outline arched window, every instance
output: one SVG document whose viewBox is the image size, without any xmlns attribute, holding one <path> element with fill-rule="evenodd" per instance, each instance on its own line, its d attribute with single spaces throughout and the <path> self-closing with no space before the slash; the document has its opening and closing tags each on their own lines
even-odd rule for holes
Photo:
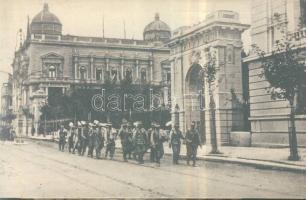
<svg viewBox="0 0 306 200">
<path fill-rule="evenodd" d="M 102 80 L 102 69 L 101 68 L 97 68 L 96 71 L 96 80 Z"/>
<path fill-rule="evenodd" d="M 140 79 L 141 77 L 141 82 L 146 82 L 147 78 L 146 75 L 147 77 L 146 69 L 142 68 L 141 70 Z"/>
<path fill-rule="evenodd" d="M 125 71 L 125 78 L 128 79 L 132 80 L 132 70 L 130 68 L 126 68 Z"/>
<path fill-rule="evenodd" d="M 117 72 L 118 72 L 116 68 L 112 68 L 111 71 L 111 80 L 114 84 L 117 80 L 117 74 L 118 76 Z"/>
<path fill-rule="evenodd" d="M 55 78 L 56 74 L 56 70 L 55 66 L 51 65 L 50 67 L 49 65 L 49 78 Z"/>
<path fill-rule="evenodd" d="M 83 65 L 80 69 L 80 79 L 84 80 L 86 77 L 86 67 L 84 66 Z"/>
</svg>

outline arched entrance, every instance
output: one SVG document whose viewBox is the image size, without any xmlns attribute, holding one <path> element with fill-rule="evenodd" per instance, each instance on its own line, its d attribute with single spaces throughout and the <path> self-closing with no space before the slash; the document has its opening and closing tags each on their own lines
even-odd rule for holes
<svg viewBox="0 0 306 200">
<path fill-rule="evenodd" d="M 188 71 L 186 75 L 185 84 L 186 93 L 184 94 L 185 104 L 185 117 L 187 128 L 188 130 L 192 121 L 195 121 L 197 125 L 197 128 L 201 136 L 202 141 L 204 144 L 206 139 L 205 134 L 205 114 L 203 109 L 205 108 L 204 83 L 204 78 L 202 69 L 201 65 L 197 64 L 193 64 Z"/>
</svg>

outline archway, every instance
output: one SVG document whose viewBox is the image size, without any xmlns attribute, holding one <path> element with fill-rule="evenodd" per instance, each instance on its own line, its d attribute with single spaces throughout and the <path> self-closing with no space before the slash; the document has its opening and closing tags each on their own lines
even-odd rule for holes
<svg viewBox="0 0 306 200">
<path fill-rule="evenodd" d="M 204 80 L 203 71 L 201 65 L 197 64 L 193 64 L 188 71 L 186 75 L 185 82 L 186 86 L 185 84 L 186 93 L 184 94 L 185 104 L 185 117 L 187 128 L 188 129 L 189 128 L 192 121 L 195 121 L 197 125 L 197 128 L 201 136 L 202 141 L 204 144 L 206 140 L 205 133 L 205 114 L 203 109 L 205 108 L 204 84 Z"/>
</svg>

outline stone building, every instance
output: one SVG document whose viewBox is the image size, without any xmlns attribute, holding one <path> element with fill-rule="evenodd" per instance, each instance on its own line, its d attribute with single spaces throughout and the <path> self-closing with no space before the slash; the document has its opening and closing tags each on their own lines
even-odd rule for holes
<svg viewBox="0 0 306 200">
<path fill-rule="evenodd" d="M 154 86 L 159 89 L 158 93 L 163 97 L 164 103 L 167 106 L 169 101 L 170 68 L 168 60 L 169 56 L 169 48 L 164 46 L 164 42 L 170 39 L 171 35 L 171 30 L 167 24 L 161 21 L 158 14 L 155 17 L 154 21 L 146 26 L 143 33 L 144 40 L 124 39 L 97 37 L 87 37 L 71 35 L 62 35 L 62 28 L 63 26 L 58 18 L 52 13 L 51 13 L 47 4 L 45 4 L 43 10 L 35 16 L 28 26 L 27 36 L 25 42 L 15 54 L 13 65 L 13 77 L 14 81 L 13 96 L 13 106 L 18 118 L 14 121 L 18 133 L 29 133 L 30 127 L 35 126 L 37 131 L 40 118 L 40 108 L 52 98 L 51 94 L 54 95 L 65 93 L 69 88 L 86 86 L 91 89 L 99 89 L 108 81 L 114 85 L 118 85 L 123 78 L 130 77 L 132 80 L 132 84 L 140 85 L 144 84 Z M 25 113 L 31 113 L 30 117 Z"/>
<path fill-rule="evenodd" d="M 242 113 L 240 107 L 242 92 L 241 61 L 241 52 L 242 46 L 241 35 L 249 26 L 240 22 L 238 13 L 224 10 L 220 10 L 208 15 L 205 20 L 191 27 L 181 27 L 174 31 L 172 39 L 168 44 L 170 48 L 171 78 L 171 95 L 173 110 L 173 121 L 178 117 L 180 122 L 181 129 L 185 131 L 189 128 L 192 121 L 196 122 L 203 139 L 209 142 L 210 133 L 209 104 L 208 87 L 201 74 L 202 67 L 207 63 L 207 57 L 209 52 L 215 55 L 218 69 L 216 80 L 217 86 L 214 91 L 214 95 L 216 104 L 216 125 L 219 142 L 225 143 L 229 143 L 229 132 L 242 129 L 243 124 Z"/>
<path fill-rule="evenodd" d="M 1 91 L 1 114 L 3 125 L 6 124 L 7 120 L 4 120 L 4 118 L 7 118 L 10 113 L 11 115 L 12 101 L 12 77 L 13 76 L 9 75 L 8 82 L 2 84 Z"/>
<path fill-rule="evenodd" d="M 250 116 L 252 140 L 252 145 L 288 145 L 288 131 L 290 107 L 288 102 L 282 99 L 273 100 L 268 92 L 269 84 L 264 78 L 257 75 L 261 73 L 262 68 L 257 56 L 251 52 L 249 56 L 244 58 L 244 62 L 247 66 L 249 71 L 249 84 L 250 106 Z M 279 27 L 284 28 L 289 36 L 293 39 L 292 41 L 296 46 L 302 50 L 302 60 L 305 60 L 304 46 L 305 48 L 306 6 L 306 0 L 254 0 L 252 3 L 252 22 L 251 33 L 252 43 L 256 45 L 263 50 L 268 53 L 272 51 L 275 45 L 276 40 L 280 40 L 284 35 Z M 306 82 L 301 83 L 300 91 L 297 96 L 296 125 L 298 144 L 306 146 L 306 103 L 305 99 L 306 95 Z"/>
</svg>

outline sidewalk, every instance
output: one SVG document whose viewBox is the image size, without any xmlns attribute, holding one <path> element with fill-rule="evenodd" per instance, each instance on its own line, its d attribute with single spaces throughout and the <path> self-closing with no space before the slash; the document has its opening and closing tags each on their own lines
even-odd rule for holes
<svg viewBox="0 0 306 200">
<path fill-rule="evenodd" d="M 246 165 L 253 166 L 260 168 L 275 169 L 291 171 L 300 172 L 306 173 L 306 148 L 299 148 L 300 161 L 288 161 L 289 152 L 289 148 L 273 148 L 251 147 L 242 147 L 222 146 L 218 148 L 222 154 L 209 154 L 210 148 L 206 146 L 201 147 L 203 148 L 198 148 L 198 158 L 205 160 L 219 162 L 225 162 L 234 163 Z M 165 154 L 172 154 L 172 150 L 166 144 L 164 147 Z M 186 146 L 182 144 L 181 149 L 181 155 L 186 157 Z"/>
</svg>

